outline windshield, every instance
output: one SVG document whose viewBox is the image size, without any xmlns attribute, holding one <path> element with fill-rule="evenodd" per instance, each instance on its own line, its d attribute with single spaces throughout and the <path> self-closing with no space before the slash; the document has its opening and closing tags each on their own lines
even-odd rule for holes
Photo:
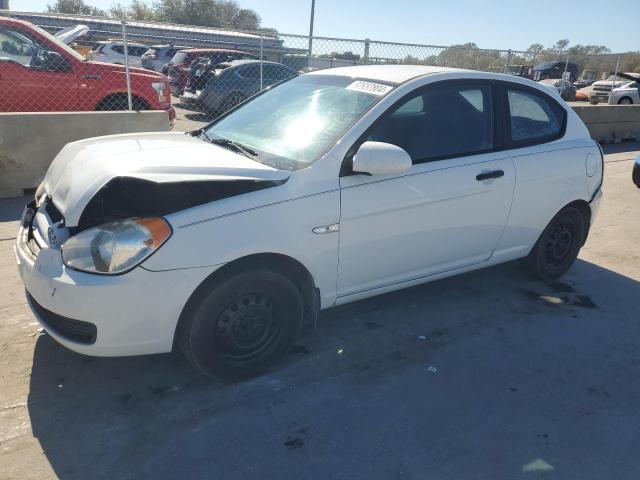
<svg viewBox="0 0 640 480">
<path fill-rule="evenodd" d="M 41 35 L 45 37 L 50 41 L 56 44 L 59 48 L 63 50 L 70 55 L 71 55 L 79 61 L 83 61 L 87 59 L 78 52 L 73 49 L 66 44 L 47 32 L 43 29 L 34 25 L 31 27 Z"/>
<path fill-rule="evenodd" d="M 230 140 L 250 148 L 258 153 L 257 161 L 280 169 L 295 170 L 309 166 L 329 147 L 368 109 L 393 88 L 388 86 L 341 76 L 317 75 L 303 75 L 286 82 L 258 96 L 208 128 L 205 133 L 208 138 Z"/>
<path fill-rule="evenodd" d="M 543 70 L 551 68 L 555 66 L 557 62 L 551 61 L 547 61 L 549 62 L 544 62 L 539 64 L 534 67 L 534 70 Z"/>
<path fill-rule="evenodd" d="M 170 62 L 174 64 L 174 65 L 181 64 L 185 62 L 186 62 L 187 56 L 187 52 L 182 51 L 178 51 L 173 57 Z"/>
</svg>

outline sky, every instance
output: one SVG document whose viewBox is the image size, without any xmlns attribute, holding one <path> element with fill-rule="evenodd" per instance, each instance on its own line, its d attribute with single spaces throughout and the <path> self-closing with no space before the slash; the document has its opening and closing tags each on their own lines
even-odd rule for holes
<svg viewBox="0 0 640 480">
<path fill-rule="evenodd" d="M 570 45 L 581 44 L 605 45 L 615 52 L 635 51 L 640 49 L 637 32 L 640 21 L 640 9 L 626 8 L 623 14 L 617 15 L 615 4 L 605 8 L 609 12 L 605 15 L 589 13 L 602 11 L 602 1 L 586 0 L 579 2 L 565 2 L 554 0 L 496 0 L 492 2 L 473 0 L 436 1 L 422 0 L 316 0 L 316 8 L 314 34 L 320 36 L 402 42 L 444 46 L 472 42 L 483 48 L 523 50 L 533 43 L 540 43 L 547 47 L 564 37 L 571 41 Z M 262 18 L 262 26 L 275 28 L 282 33 L 308 34 L 311 0 L 236 0 L 241 7 L 254 9 Z M 12 10 L 42 11 L 55 0 L 9 0 Z M 108 10 L 115 0 L 84 0 L 89 4 Z M 129 0 L 119 0 L 124 5 Z"/>
</svg>

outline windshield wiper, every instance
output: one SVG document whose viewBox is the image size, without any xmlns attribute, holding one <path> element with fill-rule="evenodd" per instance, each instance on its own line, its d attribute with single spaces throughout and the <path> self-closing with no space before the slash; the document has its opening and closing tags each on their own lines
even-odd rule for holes
<svg viewBox="0 0 640 480">
<path fill-rule="evenodd" d="M 221 138 L 211 138 L 203 130 L 202 136 L 205 140 L 211 143 L 234 151 L 242 154 L 248 158 L 255 160 L 259 157 L 258 153 L 254 150 L 241 144 L 240 143 L 229 139 Z"/>
</svg>

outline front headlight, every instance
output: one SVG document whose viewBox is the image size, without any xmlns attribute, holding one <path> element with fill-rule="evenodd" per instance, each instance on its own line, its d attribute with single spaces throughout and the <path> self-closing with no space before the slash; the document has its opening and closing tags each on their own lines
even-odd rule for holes
<svg viewBox="0 0 640 480">
<path fill-rule="evenodd" d="M 135 267 L 147 258 L 165 242 L 171 236 L 171 228 L 164 218 L 135 218 L 112 222 L 93 228 L 84 231 L 67 240 L 62 246 L 62 256 L 65 265 L 70 268 L 92 273 L 107 274 L 116 274 L 123 273 Z"/>
<path fill-rule="evenodd" d="M 166 91 L 167 91 L 165 84 L 166 83 L 160 82 L 154 82 L 151 84 L 153 89 L 157 92 L 158 96 L 158 102 L 163 103 L 167 101 Z"/>
</svg>

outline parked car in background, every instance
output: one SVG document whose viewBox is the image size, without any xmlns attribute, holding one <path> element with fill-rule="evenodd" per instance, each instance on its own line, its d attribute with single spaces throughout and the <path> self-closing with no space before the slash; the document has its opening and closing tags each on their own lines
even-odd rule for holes
<svg viewBox="0 0 640 480">
<path fill-rule="evenodd" d="M 508 65 L 507 70 L 507 74 L 525 78 L 531 78 L 531 72 L 533 67 L 530 65 Z"/>
<path fill-rule="evenodd" d="M 188 47 L 169 45 L 153 45 L 141 56 L 141 66 L 144 68 L 165 74 L 168 74 L 168 65 L 171 60 L 178 51 Z"/>
<path fill-rule="evenodd" d="M 296 71 L 285 65 L 273 62 L 261 62 L 257 60 L 236 60 L 220 64 L 207 75 L 206 83 L 201 90 L 185 90 L 180 98 L 184 103 L 195 103 L 209 113 L 221 114 L 231 109 L 264 88 L 297 75 Z"/>
<path fill-rule="evenodd" d="M 568 101 L 573 101 L 576 96 L 576 90 L 572 83 L 566 80 L 558 79 L 547 79 L 545 80 L 540 80 L 539 83 L 556 89 L 560 95 L 563 100 Z"/>
<path fill-rule="evenodd" d="M 170 80 L 171 92 L 176 95 L 180 95 L 183 91 L 189 79 L 191 63 L 197 58 L 204 57 L 211 59 L 215 64 L 238 59 L 257 59 L 257 56 L 249 53 L 237 50 L 204 48 L 193 48 L 178 51 L 170 61 L 168 67 L 167 74 Z"/>
<path fill-rule="evenodd" d="M 637 156 L 635 160 L 632 172 L 632 180 L 635 185 L 639 188 L 640 188 L 640 156 Z"/>
<path fill-rule="evenodd" d="M 75 26 L 64 28 L 54 33 L 54 37 L 60 40 L 75 50 L 86 58 L 90 58 L 92 49 L 90 46 L 73 43 L 76 39 L 88 33 L 89 27 L 85 25 L 75 25 Z"/>
<path fill-rule="evenodd" d="M 603 159 L 601 150 L 575 112 L 551 89 L 519 77 L 429 66 L 375 65 L 326 69 L 293 78 L 267 90 L 198 131 L 125 134 L 75 141 L 62 148 L 25 211 L 16 236 L 15 255 L 31 309 L 51 338 L 80 353 L 107 357 L 169 352 L 179 348 L 195 368 L 214 378 L 244 378 L 262 373 L 289 352 L 305 323 L 314 324 L 320 310 L 520 258 L 543 281 L 553 281 L 571 268 L 584 244 L 602 197 Z"/>
<path fill-rule="evenodd" d="M 70 47 L 42 29 L 28 22 L 0 16 L 0 112 L 15 112 L 122 110 L 128 108 L 125 68 L 119 65 L 88 60 Z M 137 68 L 130 68 L 133 108 L 141 110 L 166 110 L 171 120 L 176 116 L 171 104 L 167 78 L 157 73 Z"/>
<path fill-rule="evenodd" d="M 532 70 L 532 79 L 538 81 L 548 79 L 562 79 L 565 71 L 569 73 L 569 81 L 573 83 L 578 78 L 579 68 L 577 64 L 563 61 L 546 61 L 534 66 Z"/>
<path fill-rule="evenodd" d="M 105 42 L 100 42 L 91 53 L 93 59 L 98 61 L 123 65 L 125 64 L 124 46 L 123 42 L 115 41 L 109 41 Z M 142 55 L 149 49 L 148 45 L 137 43 L 132 43 L 128 42 L 127 46 L 128 60 L 129 66 L 140 67 Z"/>
<path fill-rule="evenodd" d="M 575 96 L 575 101 L 588 101 L 589 99 L 589 94 L 591 91 L 591 86 L 586 86 L 588 87 L 584 87 L 577 90 Z"/>
<path fill-rule="evenodd" d="M 608 103 L 610 92 L 615 88 L 619 88 L 623 86 L 636 78 L 631 74 L 619 73 L 616 75 L 610 75 L 607 79 L 594 82 L 591 86 L 591 90 L 589 93 L 589 102 L 595 105 L 601 102 Z"/>
<path fill-rule="evenodd" d="M 611 91 L 607 102 L 612 105 L 618 104 L 623 105 L 640 104 L 640 96 L 638 91 L 638 87 L 640 83 L 640 74 L 632 73 L 623 73 L 618 76 L 630 82 L 616 88 Z"/>
<path fill-rule="evenodd" d="M 640 104 L 640 96 L 638 92 L 638 82 L 634 81 L 626 84 L 618 88 L 615 88 L 611 91 L 607 102 L 611 105 L 623 105 Z"/>
<path fill-rule="evenodd" d="M 585 79 L 581 78 L 573 82 L 574 87 L 579 90 L 580 89 L 585 88 L 592 85 L 595 81 L 595 79 Z"/>
</svg>

